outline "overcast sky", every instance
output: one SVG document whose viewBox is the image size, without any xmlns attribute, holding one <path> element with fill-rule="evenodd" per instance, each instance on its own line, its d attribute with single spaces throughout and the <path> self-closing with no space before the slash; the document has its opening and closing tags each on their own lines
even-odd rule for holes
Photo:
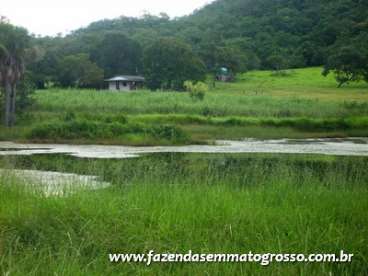
<svg viewBox="0 0 368 276">
<path fill-rule="evenodd" d="M 161 12 L 165 12 L 171 17 L 186 15 L 212 1 L 213 0 L 114 0 L 21 0 L 1 0 L 0 9 L 0 15 L 7 17 L 12 24 L 26 27 L 31 33 L 45 35 L 55 35 L 60 32 L 65 34 L 70 31 L 89 24 L 94 21 L 106 18 L 115 18 L 122 15 L 129 16 L 140 16 L 146 12 L 157 14 Z"/>
</svg>

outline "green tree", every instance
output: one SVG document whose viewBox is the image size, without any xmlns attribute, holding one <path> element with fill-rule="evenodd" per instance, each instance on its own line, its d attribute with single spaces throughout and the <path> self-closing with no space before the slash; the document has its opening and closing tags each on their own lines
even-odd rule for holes
<svg viewBox="0 0 368 276">
<path fill-rule="evenodd" d="M 269 67 L 270 68 L 275 71 L 278 72 L 282 70 L 287 68 L 288 65 L 287 62 L 286 58 L 279 54 L 274 54 L 270 56 L 269 56 L 266 61 Z"/>
<path fill-rule="evenodd" d="M 144 63 L 146 82 L 147 86 L 152 90 L 161 89 L 165 89 L 182 90 L 185 81 L 188 80 L 197 81 L 204 80 L 206 71 L 204 64 L 193 52 L 190 46 L 187 44 L 178 40 L 169 38 L 159 40 L 145 50 L 144 55 Z"/>
<path fill-rule="evenodd" d="M 20 81 L 20 82 L 17 88 L 16 103 L 17 109 L 17 113 L 20 114 L 25 113 L 28 107 L 29 107 L 34 103 L 34 99 L 32 95 L 35 91 L 35 85 L 28 70 L 27 70 Z"/>
<path fill-rule="evenodd" d="M 64 57 L 60 62 L 58 66 L 59 70 L 58 76 L 58 80 L 61 86 L 66 87 L 92 88 L 99 88 L 103 80 L 104 75 L 103 70 L 90 60 L 87 54 L 80 53 L 82 54 L 71 55 Z"/>
<path fill-rule="evenodd" d="M 58 77 L 58 65 L 61 59 L 65 56 L 70 54 L 65 54 L 62 50 L 62 38 L 55 38 L 46 37 L 42 38 L 33 38 L 34 52 L 34 57 L 30 63 L 28 64 L 27 69 L 31 72 L 30 76 L 38 89 L 44 89 L 48 84 L 56 82 Z"/>
<path fill-rule="evenodd" d="M 343 84 L 364 79 L 368 82 L 368 51 L 365 49 L 361 49 L 353 45 L 348 46 L 344 46 L 336 50 L 329 56 L 323 72 L 322 74 L 326 76 L 332 71 L 335 75 L 335 77 L 338 83 L 338 87 L 341 87 Z"/>
<path fill-rule="evenodd" d="M 203 82 L 200 82 L 194 83 L 191 81 L 185 81 L 184 83 L 184 87 L 186 91 L 188 91 L 191 98 L 195 101 L 200 100 L 198 101 L 203 101 L 206 93 L 207 93 L 209 89 L 207 84 Z"/>
<path fill-rule="evenodd" d="M 4 122 L 6 126 L 10 127 L 14 125 L 15 121 L 17 85 L 21 79 L 24 72 L 26 51 L 30 44 L 30 38 L 26 30 L 1 21 L 0 24 L 0 79 L 1 87 L 3 87 L 5 93 L 4 108 Z"/>
<path fill-rule="evenodd" d="M 102 40 L 92 52 L 91 59 L 96 62 L 99 67 L 103 69 L 105 73 L 105 77 L 109 77 L 120 74 L 137 74 L 141 72 L 142 68 L 142 51 L 139 43 L 129 38 L 123 34 L 119 32 L 107 32 Z"/>
</svg>

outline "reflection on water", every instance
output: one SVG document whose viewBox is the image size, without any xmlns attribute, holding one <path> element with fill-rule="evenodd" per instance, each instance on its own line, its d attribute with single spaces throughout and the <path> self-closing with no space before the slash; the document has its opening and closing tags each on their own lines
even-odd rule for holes
<svg viewBox="0 0 368 276">
<path fill-rule="evenodd" d="M 22 155 L 45 154 L 54 154 L 61 153 L 82 158 L 115 158 L 119 159 L 137 157 L 141 154 L 148 153 L 173 153 L 177 152 L 184 153 L 284 153 L 307 154 L 346 155 L 347 156 L 368 156 L 368 138 L 348 138 L 340 139 L 293 139 L 265 140 L 247 139 L 240 141 L 217 141 L 217 145 L 168 146 L 146 147 L 120 146 L 94 145 L 74 145 L 52 144 L 19 144 L 11 142 L 0 142 L 0 155 Z"/>
<path fill-rule="evenodd" d="M 322 139 L 288 139 L 280 140 L 278 141 L 283 141 L 283 143 L 288 144 L 308 144 L 327 143 L 345 143 L 350 142 L 354 144 L 368 144 L 368 139 L 366 138 L 324 138 Z"/>
<path fill-rule="evenodd" d="M 76 174 L 55 172 L 32 170 L 10 170 L 0 169 L 0 177 L 4 179 L 14 178 L 22 184 L 25 184 L 25 186 L 30 187 L 34 190 L 39 191 L 48 196 L 56 195 L 59 196 L 69 194 L 78 190 L 84 190 L 86 189 L 91 190 L 105 188 L 109 186 L 110 184 L 106 182 L 99 181 L 98 176 L 80 175 Z"/>
<path fill-rule="evenodd" d="M 42 150 L 46 151 L 50 149 L 48 148 L 19 148 L 21 147 L 17 148 L 12 148 L 0 147 L 0 152 L 14 151 L 18 151 L 33 150 Z"/>
<path fill-rule="evenodd" d="M 93 145 L 56 145 L 18 144 L 11 142 L 0 142 L 0 156 L 18 156 L 10 158 L 10 167 L 24 170 L 0 170 L 0 180 L 16 178 L 18 182 L 23 183 L 32 190 L 40 191 L 47 195 L 65 195 L 81 189 L 98 189 L 108 187 L 110 183 L 119 185 L 144 182 L 148 180 L 154 183 L 160 183 L 163 179 L 167 179 L 169 183 L 177 181 L 207 183 L 231 179 L 230 183 L 237 183 L 249 185 L 251 178 L 256 182 L 263 181 L 254 176 L 262 172 L 261 176 L 277 174 L 277 168 L 287 168 L 300 174 L 299 179 L 305 175 L 303 170 L 307 169 L 308 173 L 313 172 L 318 177 L 322 178 L 330 173 L 330 163 L 304 161 L 288 161 L 288 157 L 279 155 L 273 155 L 268 159 L 254 160 L 250 154 L 240 158 L 229 155 L 227 153 L 300 153 L 351 156 L 368 156 L 368 138 L 350 138 L 345 139 L 261 140 L 249 139 L 241 141 L 218 141 L 216 145 L 206 145 L 151 147 L 111 146 Z M 345 164 L 340 160 L 333 165 L 334 171 L 338 165 L 342 177 L 347 176 L 352 177 L 356 171 L 361 172 L 365 171 L 366 163 L 357 163 L 351 164 L 348 157 Z M 221 158 L 214 158 L 212 154 L 189 158 L 186 153 L 220 153 Z M 367 176 L 358 174 L 356 178 L 360 181 Z M 126 158 L 143 156 L 133 161 Z M 70 173 L 60 173 L 55 171 L 61 171 Z M 354 181 L 349 178 L 349 184 Z M 9 167 L 5 161 L 5 167 Z M 239 172 L 243 177 L 239 178 Z M 357 164 L 362 167 L 356 168 Z M 79 157 L 75 159 L 70 156 Z"/>
</svg>

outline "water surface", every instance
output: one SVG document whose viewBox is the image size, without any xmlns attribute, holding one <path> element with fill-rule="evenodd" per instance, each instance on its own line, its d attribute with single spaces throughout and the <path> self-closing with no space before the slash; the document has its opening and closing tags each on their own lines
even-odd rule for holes
<svg viewBox="0 0 368 276">
<path fill-rule="evenodd" d="M 99 177 L 88 175 L 81 175 L 69 173 L 53 172 L 48 171 L 32 170 L 0 169 L 0 177 L 11 181 L 14 177 L 18 183 L 25 185 L 25 187 L 32 188 L 33 191 L 37 191 L 49 196 L 64 196 L 79 190 L 94 190 L 108 187 L 111 184 L 99 180 Z"/>
<path fill-rule="evenodd" d="M 247 139 L 240 141 L 233 141 L 223 140 L 217 141 L 215 145 L 200 145 L 178 146 L 150 146 L 144 147 L 124 146 L 102 145 L 78 145 L 56 144 L 20 144 L 12 142 L 0 142 L 0 155 L 22 155 L 45 154 L 58 154 L 60 153 L 82 158 L 129 158 L 136 157 L 146 153 L 280 153 L 337 155 L 348 156 L 368 156 L 368 138 L 346 138 L 342 139 L 336 138 L 332 139 L 289 139 L 267 140 Z"/>
</svg>

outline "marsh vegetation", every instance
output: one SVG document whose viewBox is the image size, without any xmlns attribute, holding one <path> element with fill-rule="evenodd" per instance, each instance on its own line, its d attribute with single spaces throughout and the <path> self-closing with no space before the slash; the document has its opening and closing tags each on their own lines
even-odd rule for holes
<svg viewBox="0 0 368 276">
<path fill-rule="evenodd" d="M 364 157 L 303 156 L 260 154 L 155 154 L 136 159 L 114 160 L 79 159 L 62 155 L 47 155 L 4 157 L 0 160 L 1 166 L 22 169 L 34 169 L 92 175 L 98 175 L 105 181 L 112 183 L 111 187 L 96 191 L 86 191 L 62 198 L 48 197 L 30 191 L 15 180 L 0 176 L 0 239 L 1 245 L 0 272 L 15 275 L 27 273 L 31 275 L 44 275 L 50 272 L 67 275 L 134 273 L 143 274 L 185 274 L 220 273 L 229 275 L 262 274 L 266 273 L 283 274 L 337 274 L 362 275 L 367 273 L 366 261 L 367 249 L 368 202 L 367 173 L 368 159 Z M 108 262 L 107 254 L 113 252 L 145 252 L 152 249 L 158 252 L 185 252 L 190 249 L 197 252 L 292 252 L 309 253 L 320 252 L 335 253 L 342 249 L 355 255 L 353 262 L 348 264 L 272 264 L 265 268 L 257 264 L 158 264 L 148 267 L 143 264 L 121 264 L 113 265 Z"/>
</svg>

